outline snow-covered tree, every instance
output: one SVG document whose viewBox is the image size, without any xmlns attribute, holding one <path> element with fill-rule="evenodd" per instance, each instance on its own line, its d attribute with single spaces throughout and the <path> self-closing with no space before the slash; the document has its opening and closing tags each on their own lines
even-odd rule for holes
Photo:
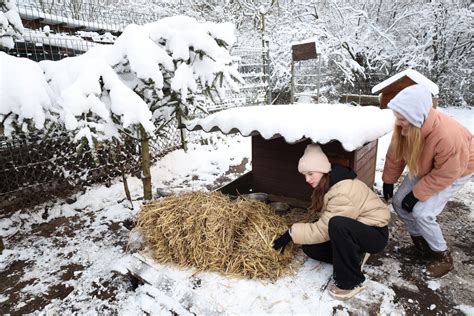
<svg viewBox="0 0 474 316">
<path fill-rule="evenodd" d="M 473 104 L 474 100 L 474 92 L 472 89 L 472 78 L 474 58 L 472 53 L 474 48 L 473 40 L 474 11 L 463 5 L 458 3 L 450 6 L 444 2 L 439 2 L 431 4 L 431 9 L 432 16 L 430 28 L 427 34 L 430 43 L 429 47 L 430 59 L 430 75 L 433 81 L 440 83 L 440 98 L 450 103 L 459 104 Z"/>
<path fill-rule="evenodd" d="M 271 49 L 270 54 L 272 62 L 272 87 L 278 91 L 289 87 L 290 77 L 291 43 L 313 37 L 321 55 L 323 67 L 323 83 L 335 92 L 334 97 L 356 86 L 364 93 L 369 93 L 371 87 L 385 78 L 409 67 L 415 68 L 439 84 L 441 90 L 440 95 L 441 103 L 472 104 L 471 80 L 472 62 L 472 35 L 473 11 L 466 0 L 456 2 L 430 1 L 371 1 L 322 0 L 317 1 L 278 1 L 266 16 L 266 20 Z"/>
<path fill-rule="evenodd" d="M 16 0 L 0 0 L 0 50 L 3 46 L 11 50 L 14 46 L 14 38 L 21 38 L 23 33 L 23 26 L 21 20 L 17 11 L 17 7 Z"/>
<path fill-rule="evenodd" d="M 113 45 L 95 47 L 83 55 L 56 61 L 42 61 L 40 64 L 51 87 L 57 97 L 60 119 L 67 129 L 76 131 L 76 140 L 87 138 L 92 148 L 95 141 L 119 137 L 120 133 L 131 135 L 139 134 L 142 147 L 143 179 L 146 199 L 151 199 L 151 183 L 149 169 L 148 139 L 155 136 L 174 119 L 180 119 L 199 107 L 199 95 L 204 91 L 215 98 L 224 97 L 225 88 L 237 89 L 237 82 L 242 81 L 230 56 L 228 50 L 235 40 L 233 25 L 228 23 L 199 22 L 192 18 L 181 16 L 175 16 L 142 26 L 129 25 Z"/>
</svg>

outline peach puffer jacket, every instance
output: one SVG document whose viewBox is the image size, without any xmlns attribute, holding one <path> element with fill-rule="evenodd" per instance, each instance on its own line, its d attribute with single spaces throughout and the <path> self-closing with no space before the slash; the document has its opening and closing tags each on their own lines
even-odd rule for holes
<svg viewBox="0 0 474 316">
<path fill-rule="evenodd" d="M 413 188 L 413 193 L 418 200 L 425 201 L 434 194 L 441 191 L 449 186 L 460 177 L 470 174 L 474 172 L 474 138 L 470 131 L 455 120 L 443 113 L 434 109 L 431 109 L 426 120 L 421 128 L 422 137 L 424 138 L 424 147 L 418 164 L 419 168 L 419 175 L 421 178 Z M 398 161 L 393 157 L 392 144 L 390 144 L 386 157 L 385 165 L 382 180 L 389 184 L 397 182 L 407 164 L 403 159 Z"/>
<path fill-rule="evenodd" d="M 357 179 L 343 180 L 333 185 L 325 195 L 324 198 L 323 210 L 318 221 L 313 223 L 297 223 L 292 225 L 291 230 L 291 236 L 294 243 L 299 244 L 315 244 L 325 242 L 329 240 L 328 225 L 330 219 L 334 216 L 342 216 L 351 218 L 370 226 L 382 227 L 387 225 L 390 218 L 390 210 L 372 190 L 364 183 Z"/>
</svg>

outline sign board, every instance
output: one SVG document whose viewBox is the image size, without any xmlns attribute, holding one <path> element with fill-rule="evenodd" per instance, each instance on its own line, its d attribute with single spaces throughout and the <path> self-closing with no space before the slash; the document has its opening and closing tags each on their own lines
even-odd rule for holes
<svg viewBox="0 0 474 316">
<path fill-rule="evenodd" d="M 310 43 L 297 44 L 292 46 L 292 55 L 293 61 L 299 61 L 318 58 L 317 57 L 316 46 L 316 42 L 308 42 Z"/>
</svg>

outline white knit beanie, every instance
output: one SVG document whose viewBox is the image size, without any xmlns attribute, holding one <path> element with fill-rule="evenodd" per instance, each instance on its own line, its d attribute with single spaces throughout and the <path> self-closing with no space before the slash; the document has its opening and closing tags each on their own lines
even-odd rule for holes
<svg viewBox="0 0 474 316">
<path fill-rule="evenodd" d="M 415 84 L 402 90 L 389 102 L 387 106 L 400 114 L 413 125 L 419 128 L 423 125 L 427 117 L 432 106 L 432 97 L 430 92 L 423 86 L 419 84 Z"/>
<path fill-rule="evenodd" d="M 300 158 L 298 166 L 298 170 L 300 173 L 313 172 L 317 172 L 328 173 L 331 169 L 331 165 L 327 157 L 324 153 L 319 145 L 315 144 L 309 144 L 306 148 L 302 157 Z"/>
</svg>

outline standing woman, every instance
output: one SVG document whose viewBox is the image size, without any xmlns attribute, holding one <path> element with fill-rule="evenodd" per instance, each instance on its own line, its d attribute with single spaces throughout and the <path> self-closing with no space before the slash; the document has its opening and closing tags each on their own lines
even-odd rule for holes
<svg viewBox="0 0 474 316">
<path fill-rule="evenodd" d="M 456 121 L 443 113 L 432 108 L 432 98 L 430 92 L 421 85 L 412 85 L 402 90 L 388 104 L 388 108 L 392 109 L 396 118 L 394 133 L 387 154 L 383 174 L 383 193 L 386 200 L 393 196 L 392 204 L 395 210 L 405 225 L 413 241 L 415 248 L 419 255 L 432 261 L 427 265 L 426 274 L 430 277 L 441 277 L 453 269 L 453 261 L 439 225 L 436 220 L 450 198 L 469 181 L 474 170 L 474 139 L 472 133 Z M 410 173 L 403 179 L 394 197 L 393 192 L 394 185 L 402 173 L 406 165 Z"/>
<path fill-rule="evenodd" d="M 273 248 L 283 251 L 286 245 L 291 241 L 297 244 L 302 244 L 303 251 L 310 257 L 317 260 L 333 264 L 333 277 L 334 281 L 329 290 L 330 295 L 338 299 L 349 299 L 362 290 L 365 278 L 361 270 L 369 253 L 377 253 L 384 249 L 388 240 L 388 230 L 387 226 L 390 216 L 390 210 L 367 185 L 356 178 L 356 174 L 351 169 L 335 164 L 331 165 L 319 145 L 311 144 L 306 147 L 304 154 L 299 161 L 298 171 L 305 176 L 306 181 L 313 189 L 311 210 L 321 212 L 319 220 L 313 223 L 296 223 L 286 232 L 274 241 Z"/>
</svg>

